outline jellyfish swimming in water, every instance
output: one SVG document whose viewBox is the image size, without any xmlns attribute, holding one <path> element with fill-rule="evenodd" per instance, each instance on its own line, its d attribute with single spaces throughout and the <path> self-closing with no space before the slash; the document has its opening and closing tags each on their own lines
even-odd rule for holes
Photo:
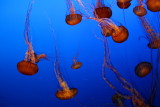
<svg viewBox="0 0 160 107">
<path fill-rule="evenodd" d="M 54 72 L 58 81 L 60 86 L 62 89 L 58 89 L 58 90 L 55 94 L 56 97 L 61 100 L 65 100 L 73 98 L 78 92 L 78 89 L 76 88 L 70 88 L 67 83 L 64 79 L 60 69 L 60 63 L 58 55 L 58 50 L 56 44 L 56 37 L 55 37 L 53 28 L 50 20 L 49 19 L 50 28 L 52 32 L 53 36 L 54 42 L 55 56 L 56 54 L 54 65 Z"/>
<path fill-rule="evenodd" d="M 82 15 L 78 13 L 77 12 L 74 7 L 74 5 L 72 1 L 70 0 L 66 0 L 69 12 L 68 16 L 67 14 L 65 20 L 68 25 L 75 25 L 81 22 L 82 20 Z"/>
<path fill-rule="evenodd" d="M 132 4 L 130 2 L 133 0 L 117 0 L 117 6 L 122 9 L 126 9 Z"/>
<path fill-rule="evenodd" d="M 78 69 L 82 66 L 82 62 L 77 61 L 78 52 L 75 57 L 73 59 L 73 63 L 71 67 L 73 69 Z"/>
<path fill-rule="evenodd" d="M 133 88 L 133 86 L 122 76 L 114 66 L 112 63 L 111 59 L 110 58 L 110 51 L 109 51 L 107 38 L 103 37 L 103 39 L 101 39 L 104 45 L 104 60 L 102 68 L 102 77 L 104 80 L 116 93 L 117 94 L 125 99 L 128 99 L 132 101 L 134 107 L 150 107 L 150 105 L 148 103 L 147 104 L 145 100 L 135 88 Z M 106 75 L 106 70 L 108 70 L 108 69 L 114 73 L 118 81 L 121 83 L 122 87 L 130 93 L 130 95 L 128 95 L 124 94 L 117 89 L 107 78 Z"/>
<path fill-rule="evenodd" d="M 43 54 L 38 55 L 34 52 L 31 40 L 30 29 L 30 14 L 32 10 L 32 6 L 34 2 L 34 0 L 32 0 L 30 4 L 29 3 L 29 8 L 28 8 L 25 22 L 25 26 L 24 33 L 25 41 L 28 47 L 25 58 L 23 61 L 19 62 L 18 61 L 17 67 L 18 71 L 23 74 L 26 75 L 33 75 L 37 73 L 38 71 L 38 67 L 36 63 L 40 61 L 40 59 L 45 58 L 47 57 L 45 56 L 47 55 Z"/>
<path fill-rule="evenodd" d="M 151 63 L 147 62 L 142 62 L 138 64 L 135 68 L 135 74 L 139 77 L 144 77 L 150 73 L 152 69 L 152 67 Z"/>
<path fill-rule="evenodd" d="M 112 36 L 112 40 L 117 43 L 122 43 L 128 39 L 129 33 L 127 29 L 128 28 L 126 28 L 122 25 L 117 26 L 112 20 L 107 18 L 104 19 L 90 18 L 95 20 L 98 21 L 100 28 L 101 26 L 102 34 L 106 37 L 111 35 Z"/>
<path fill-rule="evenodd" d="M 160 10 L 160 0 L 148 0 L 146 1 L 147 9 L 153 12 L 159 12 Z"/>
<path fill-rule="evenodd" d="M 102 0 L 96 0 L 96 5 L 94 11 L 94 16 L 97 18 L 110 18 L 112 15 L 112 11 L 110 7 L 105 6 L 104 1 Z"/>
<path fill-rule="evenodd" d="M 112 96 L 112 100 L 113 104 L 114 104 L 118 107 L 126 107 L 124 104 L 125 98 L 124 98 L 121 96 L 117 94 L 115 94 Z"/>
</svg>

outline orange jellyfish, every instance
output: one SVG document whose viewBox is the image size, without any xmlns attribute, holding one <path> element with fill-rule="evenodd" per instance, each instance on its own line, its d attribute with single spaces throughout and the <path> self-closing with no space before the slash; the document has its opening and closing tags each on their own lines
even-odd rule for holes
<svg viewBox="0 0 160 107">
<path fill-rule="evenodd" d="M 122 9 L 127 9 L 131 4 L 131 2 L 130 4 L 131 0 L 117 0 L 117 6 Z"/>
<path fill-rule="evenodd" d="M 135 68 L 135 74 L 139 77 L 144 77 L 150 73 L 152 69 L 152 67 L 151 63 L 147 62 L 142 62 L 138 64 Z"/>
<path fill-rule="evenodd" d="M 103 0 L 97 0 L 96 3 L 95 9 L 94 10 L 94 14 L 95 18 L 110 18 L 112 15 L 112 9 L 111 11 L 110 7 L 105 6 L 103 2 Z"/>
<path fill-rule="evenodd" d="M 160 0 L 148 0 L 146 1 L 147 9 L 153 12 L 157 12 L 160 11 Z"/>
<path fill-rule="evenodd" d="M 75 12 L 77 11 L 75 10 L 73 2 L 71 0 L 67 0 L 67 5 L 69 10 L 69 14 L 67 15 L 66 16 L 65 20 L 68 25 L 75 25 L 81 22 L 82 19 L 82 15 Z"/>
<path fill-rule="evenodd" d="M 135 107 L 150 107 L 150 105 L 146 103 L 144 99 L 136 89 L 134 88 L 133 87 L 118 71 L 113 65 L 111 60 L 110 57 L 110 52 L 108 48 L 108 45 L 107 38 L 103 37 L 103 40 L 102 40 L 104 44 L 104 60 L 102 68 L 102 77 L 107 84 L 114 90 L 117 94 L 126 99 L 130 99 L 132 102 L 134 106 Z M 114 73 L 118 81 L 121 83 L 122 87 L 130 93 L 130 95 L 126 95 L 122 93 L 118 90 L 117 89 L 107 78 L 106 75 L 106 70 L 108 70 L 108 69 Z"/>
<path fill-rule="evenodd" d="M 112 97 L 112 102 L 118 107 L 125 107 L 124 103 L 125 99 L 126 98 L 124 98 L 118 94 L 114 94 Z"/>
<path fill-rule="evenodd" d="M 56 39 L 55 37 L 53 28 L 51 24 L 51 21 L 49 22 L 51 30 L 53 35 L 54 41 L 54 45 L 56 58 L 54 64 L 54 72 L 58 81 L 60 86 L 62 89 L 58 89 L 58 90 L 55 94 L 56 97 L 61 100 L 65 100 L 73 98 L 78 92 L 78 89 L 74 88 L 70 88 L 67 83 L 64 79 L 60 69 L 60 63 L 58 55 L 58 50 L 56 44 Z"/>
<path fill-rule="evenodd" d="M 118 26 L 110 19 L 107 19 L 103 20 L 99 20 L 99 24 L 101 28 L 102 26 L 103 34 L 106 33 L 107 35 L 111 35 L 114 42 L 119 43 L 121 43 L 127 40 L 129 35 L 129 33 L 127 29 L 123 26 L 122 25 Z M 108 30 L 104 29 L 106 30 L 103 30 L 104 25 L 107 29 Z"/>
<path fill-rule="evenodd" d="M 142 17 L 140 16 L 144 16 L 148 13 L 147 12 L 143 5 L 138 6 L 134 7 L 133 11 L 135 15 L 139 16 Z"/>
<path fill-rule="evenodd" d="M 77 61 L 78 53 L 77 53 L 75 57 L 73 59 L 73 63 L 71 67 L 73 69 L 78 69 L 82 66 L 82 62 Z"/>
<path fill-rule="evenodd" d="M 33 75 L 37 73 L 38 72 L 38 68 L 37 64 L 34 63 L 40 62 L 38 61 L 42 58 L 45 58 L 46 56 L 45 54 L 37 55 L 34 53 L 33 47 L 31 41 L 30 29 L 29 22 L 30 18 L 30 14 L 32 10 L 32 6 L 34 2 L 34 0 L 31 0 L 33 1 L 29 4 L 29 8 L 28 8 L 25 22 L 25 26 L 24 33 L 25 41 L 28 47 L 28 49 L 26 53 L 25 59 L 17 64 L 17 68 L 19 72 L 25 75 Z"/>
</svg>

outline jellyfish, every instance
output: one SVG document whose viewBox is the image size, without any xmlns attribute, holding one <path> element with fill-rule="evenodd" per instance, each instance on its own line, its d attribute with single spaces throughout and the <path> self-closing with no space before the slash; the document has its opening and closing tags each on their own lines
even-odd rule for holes
<svg viewBox="0 0 160 107">
<path fill-rule="evenodd" d="M 82 18 L 82 15 L 77 13 L 74 7 L 74 5 L 72 1 L 70 0 L 65 0 L 67 1 L 67 5 L 69 10 L 69 14 L 67 15 L 66 16 L 65 20 L 68 25 L 75 25 L 81 22 Z"/>
<path fill-rule="evenodd" d="M 160 11 L 160 0 L 148 0 L 146 1 L 147 9 L 153 12 L 157 12 Z"/>
<path fill-rule="evenodd" d="M 131 4 L 131 2 L 130 4 L 131 0 L 117 0 L 117 6 L 122 9 L 127 9 Z"/>
<path fill-rule="evenodd" d="M 73 69 L 78 69 L 82 66 L 82 62 L 77 61 L 77 59 L 78 53 L 73 59 L 73 63 L 71 67 Z"/>
<path fill-rule="evenodd" d="M 104 60 L 102 68 L 102 77 L 104 80 L 116 93 L 117 94 L 123 97 L 123 98 L 131 100 L 134 106 L 135 107 L 150 107 L 150 105 L 146 103 L 146 101 L 144 99 L 136 89 L 134 88 L 133 87 L 118 71 L 114 66 L 112 63 L 111 59 L 110 58 L 110 52 L 108 46 L 107 38 L 103 37 L 102 41 L 104 45 Z M 106 76 L 106 72 L 104 72 L 108 69 L 115 74 L 116 77 L 119 82 L 121 83 L 122 87 L 130 93 L 130 95 L 128 95 L 124 94 L 117 89 L 107 78 Z"/>
<path fill-rule="evenodd" d="M 105 18 L 107 19 L 95 19 L 95 18 L 93 19 L 99 22 L 99 26 L 101 27 L 103 33 L 101 33 L 105 36 L 107 36 L 111 35 L 114 42 L 119 43 L 121 43 L 127 40 L 129 35 L 129 33 L 127 29 L 122 25 L 118 26 L 110 19 Z M 105 30 L 104 28 L 105 26 Z"/>
<path fill-rule="evenodd" d="M 138 6 L 134 7 L 133 11 L 135 15 L 139 16 L 142 17 L 140 16 L 144 16 L 148 13 L 147 12 L 143 5 Z"/>
<path fill-rule="evenodd" d="M 94 16 L 97 18 L 110 18 L 112 15 L 112 10 L 110 9 L 111 8 L 104 5 L 103 0 L 97 0 L 96 3 L 96 5 L 94 11 Z"/>
<path fill-rule="evenodd" d="M 124 103 L 125 99 L 126 98 L 124 98 L 118 94 L 114 94 L 112 97 L 112 102 L 118 107 L 125 107 Z"/>
<path fill-rule="evenodd" d="M 25 59 L 20 62 L 18 62 L 17 67 L 18 71 L 23 74 L 26 75 L 33 75 L 37 73 L 38 71 L 38 67 L 36 63 L 39 62 L 40 59 L 45 58 L 46 58 L 46 55 L 44 54 L 36 55 L 33 49 L 32 43 L 31 41 L 30 28 L 29 24 L 30 26 L 30 14 L 32 10 L 32 6 L 34 2 L 34 0 L 31 0 L 33 1 L 29 4 L 29 8 L 28 8 L 25 22 L 25 26 L 24 33 L 25 41 L 28 47 L 28 50 L 27 48 Z"/>
<path fill-rule="evenodd" d="M 152 67 L 151 63 L 147 62 L 142 62 L 138 64 L 135 68 L 135 74 L 139 77 L 144 77 L 150 73 L 152 69 Z"/>
<path fill-rule="evenodd" d="M 55 94 L 56 97 L 61 100 L 65 100 L 73 98 L 78 92 L 78 89 L 76 88 L 70 88 L 67 83 L 66 81 L 65 81 L 60 69 L 60 63 L 58 55 L 58 50 L 56 44 L 56 37 L 55 37 L 53 28 L 51 22 L 51 20 L 49 20 L 50 28 L 52 32 L 54 41 L 55 57 L 56 55 L 55 59 L 54 66 L 54 72 L 61 88 L 60 90 L 59 88 Z"/>
</svg>

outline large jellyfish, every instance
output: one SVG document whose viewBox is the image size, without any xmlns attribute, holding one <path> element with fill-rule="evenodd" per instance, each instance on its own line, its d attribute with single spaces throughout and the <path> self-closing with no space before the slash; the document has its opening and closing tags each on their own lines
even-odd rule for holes
<svg viewBox="0 0 160 107">
<path fill-rule="evenodd" d="M 105 6 L 104 1 L 102 0 L 96 0 L 96 5 L 94 11 L 94 16 L 97 18 L 110 18 L 112 15 L 112 11 L 110 7 Z"/>
<path fill-rule="evenodd" d="M 19 72 L 25 75 L 33 75 L 37 73 L 38 71 L 38 67 L 36 63 L 39 62 L 40 59 L 45 58 L 47 57 L 45 56 L 47 55 L 43 54 L 38 55 L 34 52 L 31 40 L 30 29 L 30 14 L 32 10 L 32 6 L 34 2 L 34 0 L 32 0 L 32 1 L 29 5 L 27 12 L 25 23 L 25 27 L 24 32 L 25 41 L 28 47 L 26 54 L 25 59 L 17 64 L 17 68 Z"/>
<path fill-rule="evenodd" d="M 153 12 L 157 12 L 160 11 L 160 0 L 148 0 L 146 1 L 147 9 Z"/>
<path fill-rule="evenodd" d="M 122 9 L 127 9 L 131 4 L 131 2 L 130 4 L 131 0 L 117 0 L 117 6 Z"/>
<path fill-rule="evenodd" d="M 66 0 L 69 12 L 70 13 L 66 16 L 65 20 L 68 25 L 75 25 L 81 22 L 82 18 L 82 15 L 78 13 L 77 12 L 74 7 L 74 5 L 72 1 L 70 0 Z"/>
<path fill-rule="evenodd" d="M 78 92 L 78 89 L 74 88 L 70 88 L 67 83 L 64 79 L 60 69 L 60 63 L 58 55 L 58 50 L 56 44 L 56 39 L 55 37 L 53 28 L 51 24 L 51 21 L 49 20 L 50 27 L 53 35 L 54 41 L 55 55 L 56 55 L 54 65 L 54 70 L 55 74 L 60 86 L 62 89 L 58 89 L 58 90 L 55 94 L 56 97 L 61 100 L 65 100 L 73 98 Z"/>
<path fill-rule="evenodd" d="M 102 76 L 105 82 L 120 96 L 121 96 L 126 99 L 130 99 L 132 102 L 134 107 L 149 107 L 151 106 L 147 103 L 145 101 L 138 91 L 134 88 L 132 86 L 124 77 L 122 77 L 118 71 L 113 65 L 110 58 L 110 54 L 108 46 L 107 38 L 103 37 L 105 39 L 102 39 L 104 44 L 104 61 L 102 69 Z M 107 78 L 106 75 L 106 69 L 110 69 L 116 76 L 116 77 L 121 84 L 123 88 L 130 92 L 130 95 L 126 95 L 122 93 L 118 90 L 117 89 Z"/>
</svg>

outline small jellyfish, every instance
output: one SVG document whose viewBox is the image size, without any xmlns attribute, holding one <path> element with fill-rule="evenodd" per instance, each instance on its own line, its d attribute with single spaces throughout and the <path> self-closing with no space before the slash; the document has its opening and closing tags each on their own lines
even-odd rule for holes
<svg viewBox="0 0 160 107">
<path fill-rule="evenodd" d="M 121 43 L 127 40 L 129 35 L 129 33 L 127 29 L 123 26 L 119 26 L 117 30 L 114 30 L 113 34 L 112 32 L 112 37 L 113 41 L 117 43 Z"/>
<path fill-rule="evenodd" d="M 114 94 L 112 97 L 112 102 L 118 107 L 125 107 L 124 104 L 125 98 L 124 98 L 118 94 Z"/>
<path fill-rule="evenodd" d="M 82 15 L 77 13 L 76 12 L 76 11 L 73 4 L 71 0 L 67 0 L 67 5 L 69 10 L 69 14 L 67 15 L 66 16 L 65 20 L 68 25 L 75 25 L 81 22 L 82 18 Z"/>
<path fill-rule="evenodd" d="M 71 67 L 73 69 L 78 69 L 82 66 L 82 62 L 77 61 L 78 52 L 75 57 L 73 59 L 73 63 Z"/>
<path fill-rule="evenodd" d="M 117 6 L 122 9 L 127 9 L 131 4 L 131 2 L 130 4 L 131 0 L 117 0 Z"/>
<path fill-rule="evenodd" d="M 144 77 L 150 73 L 152 69 L 152 67 L 151 63 L 147 62 L 142 62 L 138 64 L 135 68 L 135 74 L 139 77 Z"/>
<path fill-rule="evenodd" d="M 97 18 L 110 18 L 112 15 L 112 9 L 111 11 L 110 7 L 106 7 L 103 2 L 103 0 L 97 0 L 96 3 L 96 5 L 94 11 L 94 16 Z"/>
<path fill-rule="evenodd" d="M 148 43 L 148 47 L 152 49 L 156 49 L 160 48 L 160 38 L 157 39 Z"/>
<path fill-rule="evenodd" d="M 147 9 L 153 12 L 157 12 L 160 11 L 160 0 L 148 0 L 146 1 Z"/>
<path fill-rule="evenodd" d="M 135 15 L 139 16 L 142 17 L 140 16 L 144 16 L 148 13 L 147 12 L 143 5 L 138 6 L 134 7 L 133 11 Z"/>
</svg>

